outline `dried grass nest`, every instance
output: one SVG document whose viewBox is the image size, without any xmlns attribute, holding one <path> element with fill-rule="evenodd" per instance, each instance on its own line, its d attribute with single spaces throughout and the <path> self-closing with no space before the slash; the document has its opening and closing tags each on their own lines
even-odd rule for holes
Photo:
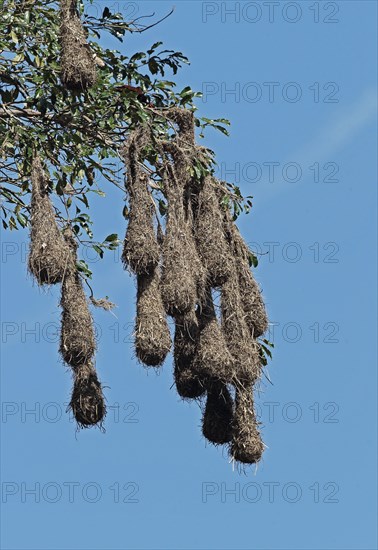
<svg viewBox="0 0 378 550">
<path fill-rule="evenodd" d="M 46 175 L 39 157 L 37 156 L 33 158 L 31 178 L 32 182 L 31 201 L 31 216 L 30 247 L 28 259 L 28 270 L 35 278 L 39 285 L 52 284 L 60 283 L 63 279 L 71 257 L 69 249 L 57 225 L 54 209 L 50 199 L 49 190 L 49 181 Z"/>
<path fill-rule="evenodd" d="M 84 91 L 95 84 L 97 76 L 95 57 L 87 41 L 87 37 L 77 10 L 77 0 L 61 0 L 61 10 L 60 15 L 61 19 L 60 30 L 61 60 L 61 79 L 63 84 L 67 89 L 79 92 Z"/>
</svg>

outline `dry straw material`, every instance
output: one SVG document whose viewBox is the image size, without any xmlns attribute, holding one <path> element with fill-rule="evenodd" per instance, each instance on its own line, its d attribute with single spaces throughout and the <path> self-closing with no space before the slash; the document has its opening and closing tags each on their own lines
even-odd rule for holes
<svg viewBox="0 0 378 550">
<path fill-rule="evenodd" d="M 254 383 L 260 376 L 261 372 L 261 368 L 257 342 L 252 338 L 245 320 L 245 314 L 240 294 L 238 275 L 235 267 L 231 276 L 227 282 L 222 287 L 221 300 L 222 327 L 226 342 L 229 350 L 234 359 L 234 383 Z"/>
<path fill-rule="evenodd" d="M 96 348 L 95 336 L 92 317 L 88 306 L 88 302 L 81 283 L 80 277 L 75 265 L 76 252 L 72 234 L 66 234 L 66 239 L 70 244 L 72 252 L 72 262 L 66 272 L 62 285 L 61 302 L 62 312 L 60 346 L 60 352 L 65 362 L 73 367 L 79 366 L 90 363 L 94 355 Z"/>
<path fill-rule="evenodd" d="M 264 449 L 264 445 L 262 441 L 258 427 L 254 410 L 252 388 L 244 387 L 236 388 L 235 409 L 232 427 L 232 440 L 230 448 L 230 455 L 236 461 L 245 464 L 251 464 L 256 463 L 261 459 Z"/>
<path fill-rule="evenodd" d="M 87 428 L 97 424 L 101 424 L 106 414 L 106 407 L 101 385 L 98 379 L 96 372 L 91 363 L 78 366 L 73 369 L 74 377 L 74 383 L 72 395 L 69 406 L 80 428 Z"/>
<path fill-rule="evenodd" d="M 151 275 L 137 275 L 137 312 L 135 334 L 135 348 L 138 359 L 145 365 L 154 367 L 161 366 L 170 350 L 172 342 L 164 308 L 161 297 L 159 285 L 160 277 L 158 269 L 155 269 Z"/>
<path fill-rule="evenodd" d="M 211 176 L 207 176 L 204 180 L 201 188 L 198 194 L 197 201 L 195 228 L 195 232 L 197 248 L 201 259 L 207 271 L 208 280 L 212 287 L 220 287 L 229 277 L 232 270 L 233 259 L 230 248 L 225 235 L 223 219 L 224 215 L 215 189 L 216 182 Z"/>
<path fill-rule="evenodd" d="M 253 337 L 257 338 L 263 335 L 266 331 L 268 327 L 268 320 L 266 311 L 259 286 L 253 276 L 249 264 L 249 258 L 250 252 L 235 223 L 231 220 L 231 216 L 226 214 L 227 218 L 227 230 L 235 258 L 237 271 L 238 272 L 240 293 L 246 322 Z"/>
<path fill-rule="evenodd" d="M 64 86 L 68 89 L 79 92 L 83 91 L 95 84 L 96 80 L 96 65 L 93 53 L 90 49 L 82 23 L 78 14 L 77 5 L 77 0 L 61 0 L 61 11 L 60 15 L 61 19 L 60 30 L 61 60 L 61 79 Z"/>
<path fill-rule="evenodd" d="M 168 314 L 174 317 L 183 315 L 194 310 L 203 279 L 203 270 L 198 257 L 194 242 L 193 232 L 190 221 L 185 217 L 184 202 L 184 191 L 180 181 L 180 176 L 170 164 L 166 162 L 165 171 L 165 184 L 168 200 L 168 208 L 166 230 L 162 251 L 163 258 L 161 288 L 163 302 Z"/>
<path fill-rule="evenodd" d="M 33 158 L 32 168 L 31 217 L 30 248 L 28 260 L 28 267 L 29 271 L 40 285 L 47 284 L 55 284 L 61 282 L 64 276 L 70 256 L 70 251 L 57 225 L 53 207 L 49 195 L 49 183 L 44 171 L 39 157 Z"/>
<path fill-rule="evenodd" d="M 168 204 L 166 231 L 163 248 L 162 297 L 167 313 L 174 317 L 181 316 L 193 310 L 198 300 L 202 298 L 205 283 L 206 273 L 198 254 L 195 244 L 191 198 L 193 191 L 193 180 L 191 173 L 199 148 L 195 145 L 194 132 L 194 116 L 192 112 L 183 109 L 173 108 L 165 115 L 177 125 L 175 139 L 160 144 L 161 148 L 163 185 Z"/>
<path fill-rule="evenodd" d="M 205 409 L 202 422 L 202 430 L 204 437 L 212 443 L 216 445 L 230 443 L 232 436 L 233 408 L 233 401 L 227 386 L 219 382 L 211 385 L 208 391 Z"/>
<path fill-rule="evenodd" d="M 183 317 L 175 319 L 174 356 L 174 376 L 177 392 L 183 398 L 192 399 L 201 397 L 206 392 L 205 380 L 196 374 L 194 370 L 194 362 L 198 344 L 199 330 L 197 318 L 195 311 L 193 310 Z"/>
<path fill-rule="evenodd" d="M 130 268 L 135 274 L 143 274 L 150 273 L 158 265 L 160 257 L 160 250 L 154 226 L 154 203 L 148 187 L 149 179 L 141 167 L 142 151 L 147 142 L 147 137 L 145 129 L 141 130 L 130 135 L 123 152 L 127 173 L 126 187 L 129 196 L 130 210 L 128 225 L 124 242 L 122 258 L 125 268 Z"/>
<path fill-rule="evenodd" d="M 211 290 L 212 289 L 208 288 L 205 301 L 199 309 L 197 314 L 199 322 L 199 336 L 198 343 L 194 365 L 195 372 L 201 377 L 210 381 L 221 380 L 225 383 L 229 383 L 233 381 L 233 359 L 227 347 L 224 335 L 218 322 L 215 311 Z"/>
</svg>

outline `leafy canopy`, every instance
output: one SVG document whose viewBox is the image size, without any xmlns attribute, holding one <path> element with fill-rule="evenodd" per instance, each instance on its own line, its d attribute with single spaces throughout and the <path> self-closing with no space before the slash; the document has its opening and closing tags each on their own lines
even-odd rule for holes
<svg viewBox="0 0 378 550">
<path fill-rule="evenodd" d="M 148 124 L 156 136 L 172 137 L 172 126 L 164 115 L 164 108 L 179 106 L 195 111 L 194 100 L 201 95 L 188 86 L 177 92 L 173 80 L 167 80 L 167 75 L 176 73 L 189 60 L 183 53 L 163 48 L 163 42 L 157 41 L 145 52 L 125 53 L 101 46 L 102 34 L 108 33 L 122 42 L 127 35 L 146 31 L 159 22 L 143 25 L 144 17 L 129 22 L 106 6 L 100 17 L 84 16 L 84 3 L 79 2 L 79 8 L 92 52 L 100 62 L 96 85 L 82 93 L 67 91 L 60 82 L 59 3 L 45 0 L 0 0 L 0 163 L 1 211 L 3 228 L 12 230 L 28 227 L 31 161 L 37 151 L 50 173 L 52 195 L 58 223 L 62 227 L 70 224 L 82 246 L 92 247 L 102 258 L 105 249 L 115 249 L 120 242 L 116 233 L 110 233 L 101 243 L 94 239 L 90 209 L 91 193 L 105 197 L 106 185 L 114 185 L 124 191 L 122 172 L 119 151 L 129 132 L 142 122 Z M 249 196 L 245 202 L 238 187 L 228 183 L 229 192 L 224 201 L 232 203 L 235 217 L 243 210 L 248 211 L 252 205 Z M 146 166 L 150 173 L 160 214 L 165 215 L 165 199 L 153 163 Z M 213 127 L 227 135 L 226 127 L 230 123 L 225 119 L 195 118 L 202 138 L 205 127 Z M 209 163 L 193 165 L 193 176 L 199 178 L 209 171 L 214 171 L 214 153 L 208 149 Z M 86 263 L 80 259 L 78 267 L 84 277 L 91 277 L 91 273 Z M 142 89 L 143 96 L 123 86 L 130 85 Z M 149 154 L 152 160 L 157 154 L 152 143 Z M 127 219 L 128 211 L 126 206 L 122 212 Z M 252 254 L 251 262 L 256 264 L 256 259 Z"/>
</svg>

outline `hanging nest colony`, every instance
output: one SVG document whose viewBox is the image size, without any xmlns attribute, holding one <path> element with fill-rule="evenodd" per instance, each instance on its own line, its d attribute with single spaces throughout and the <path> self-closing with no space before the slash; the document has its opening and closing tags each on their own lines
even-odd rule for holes
<svg viewBox="0 0 378 550">
<path fill-rule="evenodd" d="M 257 339 L 267 330 L 268 321 L 260 290 L 251 272 L 249 264 L 250 253 L 233 220 L 225 197 L 229 192 L 226 185 L 210 175 L 195 178 L 193 166 L 206 163 L 206 151 L 195 143 L 194 114 L 183 109 L 173 108 L 164 113 L 176 131 L 169 141 L 154 141 L 160 154 L 155 166 L 161 178 L 160 187 L 151 182 L 143 163 L 147 155 L 146 147 L 154 140 L 147 127 L 142 126 L 131 134 L 123 150 L 123 154 L 127 171 L 126 188 L 130 205 L 130 212 L 122 256 L 124 266 L 137 275 L 137 314 L 135 334 L 135 348 L 138 359 L 146 366 L 161 366 L 172 345 L 166 316 L 173 317 L 175 328 L 173 347 L 174 377 L 177 393 L 184 399 L 204 399 L 202 431 L 206 439 L 216 445 L 227 445 L 232 459 L 243 464 L 257 463 L 264 449 L 253 408 L 253 387 L 260 377 L 262 369 Z M 167 204 L 164 233 L 151 193 L 157 186 Z M 214 290 L 220 292 L 220 316 L 216 312 Z"/>
<path fill-rule="evenodd" d="M 31 202 L 31 217 L 30 248 L 28 260 L 28 267 L 29 271 L 35 278 L 39 285 L 50 284 L 55 284 L 62 281 L 65 273 L 70 256 L 70 251 L 57 225 L 54 211 L 49 194 L 49 180 L 45 173 L 38 155 L 33 159 L 31 179 L 32 183 Z"/>
<path fill-rule="evenodd" d="M 96 66 L 95 57 L 87 41 L 87 37 L 77 10 L 77 0 L 61 0 L 61 6 L 60 15 L 61 19 L 60 30 L 61 60 L 61 79 L 63 84 L 67 89 L 79 92 L 84 91 L 95 84 L 96 80 Z"/>
</svg>

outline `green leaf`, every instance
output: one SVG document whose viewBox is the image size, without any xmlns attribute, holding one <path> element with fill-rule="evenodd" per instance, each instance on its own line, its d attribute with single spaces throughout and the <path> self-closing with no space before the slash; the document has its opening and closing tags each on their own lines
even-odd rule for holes
<svg viewBox="0 0 378 550">
<path fill-rule="evenodd" d="M 92 248 L 97 252 L 101 259 L 102 258 L 104 257 L 104 253 L 103 249 L 99 246 L 94 244 Z"/>
<path fill-rule="evenodd" d="M 250 267 L 258 268 L 257 267 L 259 262 L 258 261 L 258 257 L 257 259 L 256 255 L 251 252 L 250 251 L 248 258 L 249 263 Z"/>
<path fill-rule="evenodd" d="M 17 213 L 16 215 L 17 219 L 22 227 L 26 227 L 27 225 L 27 218 L 21 213 Z"/>
<path fill-rule="evenodd" d="M 155 43 L 151 46 L 151 48 L 146 52 L 150 55 L 160 46 L 164 43 L 160 41 Z"/>
<path fill-rule="evenodd" d="M 158 205 L 159 203 L 159 211 L 161 216 L 165 216 L 167 212 L 167 203 L 164 201 L 160 199 Z"/>
<path fill-rule="evenodd" d="M 105 239 L 104 242 L 109 242 L 118 241 L 118 234 L 112 234 L 108 235 Z"/>
<path fill-rule="evenodd" d="M 80 260 L 76 262 L 76 266 L 79 272 L 83 273 L 86 277 L 91 278 L 92 276 L 92 272 L 89 268 L 86 262 L 82 260 Z"/>
</svg>

